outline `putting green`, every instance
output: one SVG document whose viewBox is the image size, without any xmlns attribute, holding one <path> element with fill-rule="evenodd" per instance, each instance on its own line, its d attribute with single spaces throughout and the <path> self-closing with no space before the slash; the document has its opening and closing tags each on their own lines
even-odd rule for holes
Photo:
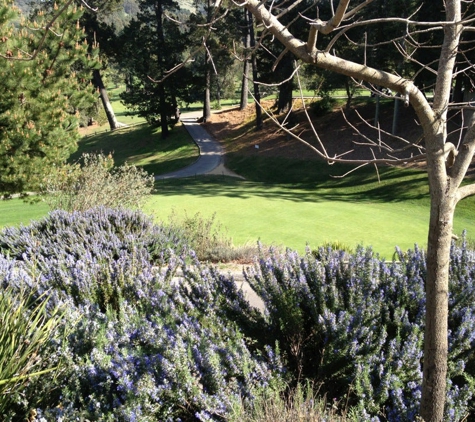
<svg viewBox="0 0 475 422">
<path fill-rule="evenodd" d="M 300 200 L 264 195 L 233 195 L 232 189 L 226 192 L 213 194 L 207 193 L 187 193 L 185 188 L 181 194 L 158 194 L 148 201 L 144 210 L 159 220 L 165 221 L 173 209 L 178 215 L 186 211 L 189 216 L 199 212 L 204 217 L 209 217 L 215 212 L 217 221 L 223 225 L 236 245 L 259 240 L 265 244 L 283 245 L 303 252 L 307 243 L 312 247 L 316 247 L 327 241 L 338 241 L 350 247 L 360 244 L 371 247 L 385 258 L 392 258 L 395 246 L 399 246 L 402 250 L 412 249 L 415 244 L 426 248 L 429 209 L 418 204 L 404 203 L 390 203 L 348 202 L 320 199 L 306 195 Z M 465 221 L 457 221 L 456 232 L 460 232 L 463 228 Z M 473 221 L 470 226 L 475 228 Z"/>
</svg>

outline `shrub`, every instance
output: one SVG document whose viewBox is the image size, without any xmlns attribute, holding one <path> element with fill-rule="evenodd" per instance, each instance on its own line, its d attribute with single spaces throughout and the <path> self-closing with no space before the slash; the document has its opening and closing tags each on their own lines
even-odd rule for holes
<svg viewBox="0 0 475 422">
<path fill-rule="evenodd" d="M 111 207 L 122 207 L 139 208 L 146 196 L 153 192 L 154 177 L 146 173 L 143 169 L 125 164 L 119 167 L 114 167 L 112 157 L 101 154 L 82 154 L 81 163 L 67 165 L 52 172 L 43 185 L 42 192 L 45 200 L 52 209 L 61 209 L 69 211 L 84 211 L 98 206 Z"/>
<path fill-rule="evenodd" d="M 337 404 L 326 402 L 316 394 L 317 389 L 308 382 L 305 386 L 297 385 L 297 387 L 288 392 L 270 389 L 266 389 L 253 399 L 251 406 L 246 406 L 246 402 L 237 407 L 229 419 L 230 422 L 274 422 L 278 421 L 293 422 L 343 422 L 349 420 L 337 413 Z"/>
<path fill-rule="evenodd" d="M 190 217 L 186 212 L 182 218 L 173 211 L 169 218 L 168 224 L 176 230 L 180 232 L 182 237 L 194 252 L 200 261 L 219 262 L 241 261 L 252 262 L 253 258 L 257 252 L 257 248 L 249 245 L 235 247 L 232 242 L 232 239 L 223 234 L 222 226 L 216 220 L 216 212 L 209 218 L 204 217 L 198 212 Z"/>
<path fill-rule="evenodd" d="M 421 368 L 425 306 L 424 283 L 426 271 L 424 252 L 417 248 L 404 254 L 398 251 L 399 262 L 386 263 L 371 251 L 360 248 L 351 256 L 342 251 L 320 248 L 317 260 L 310 252 L 302 257 L 291 251 L 264 259 L 246 274 L 247 280 L 266 303 L 266 325 L 260 330 L 279 342 L 285 363 L 296 382 L 308 379 L 321 386 L 321 393 L 330 399 L 347 397 L 355 418 L 363 420 L 414 421 L 418 410 L 421 391 L 422 372 Z M 449 363 L 446 421 L 462 420 L 469 411 L 475 386 L 473 377 L 475 373 L 473 350 L 475 339 L 475 252 L 453 246 L 452 253 L 450 284 Z"/>
<path fill-rule="evenodd" d="M 149 271 L 151 265 L 163 268 L 174 254 L 172 248 L 178 251 L 186 248 L 176 232 L 169 228 L 155 225 L 150 218 L 138 211 L 97 208 L 82 212 L 53 211 L 45 218 L 26 227 L 9 227 L 0 232 L 0 252 L 18 261 L 23 261 L 26 268 L 40 279 L 46 289 L 54 288 L 57 295 L 60 291 L 63 297 L 69 297 L 77 303 L 96 303 L 104 311 L 110 305 L 118 312 L 121 299 L 142 271 Z"/>
<path fill-rule="evenodd" d="M 56 394 L 49 394 L 49 403 L 36 409 L 38 419 L 54 420 L 114 420 L 121 421 L 224 420 L 238 401 L 251 399 L 259 391 L 280 381 L 279 363 L 270 349 L 259 352 L 249 347 L 246 337 L 234 322 L 224 317 L 230 311 L 220 307 L 220 301 L 208 300 L 211 294 L 215 298 L 225 288 L 217 289 L 207 271 L 186 266 L 184 262 L 195 257 L 179 257 L 167 246 L 180 243 L 168 228 L 155 226 L 138 211 L 99 209 L 80 213 L 52 212 L 47 218 L 28 227 L 0 231 L 1 252 L 8 255 L 12 271 L 1 280 L 4 286 L 29 288 L 36 295 L 50 288 L 52 301 L 68 310 L 65 319 L 73 329 L 69 336 L 68 350 L 62 354 L 68 365 L 65 373 L 48 387 L 55 387 Z M 235 309 L 237 302 L 248 307 L 236 287 L 222 281 L 227 288 L 229 308 Z M 172 278 L 180 265 L 187 279 Z M 79 314 L 83 317 L 74 324 Z"/>
<path fill-rule="evenodd" d="M 336 100 L 329 95 L 329 93 L 324 93 L 326 94 L 323 94 L 321 99 L 318 100 L 311 103 L 311 109 L 314 114 L 318 117 L 327 114 L 332 111 L 336 103 Z"/>
</svg>

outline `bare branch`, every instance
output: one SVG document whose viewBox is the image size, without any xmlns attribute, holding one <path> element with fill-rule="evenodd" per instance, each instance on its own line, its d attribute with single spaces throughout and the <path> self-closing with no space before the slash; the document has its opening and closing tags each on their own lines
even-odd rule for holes
<svg viewBox="0 0 475 422">
<path fill-rule="evenodd" d="M 98 8 L 94 8 L 88 4 L 85 0 L 81 0 L 81 3 L 88 9 L 94 12 L 96 12 L 100 9 Z"/>
<path fill-rule="evenodd" d="M 374 0 L 367 0 L 363 3 L 357 6 L 353 9 L 350 12 L 346 13 L 350 0 L 340 0 L 340 1 L 334 14 L 329 21 L 324 22 L 319 19 L 310 24 L 313 26 L 320 32 L 326 35 L 332 32 L 335 28 L 339 27 L 342 21 L 348 19 L 355 14 L 360 10 L 373 1 Z"/>
</svg>

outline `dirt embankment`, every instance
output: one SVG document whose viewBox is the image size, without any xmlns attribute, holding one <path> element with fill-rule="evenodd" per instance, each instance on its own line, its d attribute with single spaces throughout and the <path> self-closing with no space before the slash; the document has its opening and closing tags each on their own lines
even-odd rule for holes
<svg viewBox="0 0 475 422">
<path fill-rule="evenodd" d="M 309 123 L 306 113 L 301 109 L 293 113 L 289 127 L 294 127 L 293 133 L 297 134 L 309 144 L 320 149 L 320 141 L 331 157 L 343 155 L 345 159 L 358 160 L 384 156 L 384 143 L 396 150 L 407 145 L 401 141 L 402 138 L 417 142 L 422 142 L 422 132 L 412 108 L 400 107 L 396 125 L 396 137 L 391 136 L 394 116 L 394 107 L 390 104 L 380 108 L 379 126 L 381 131 L 373 127 L 375 118 L 376 102 L 370 102 L 366 105 L 348 110 L 338 109 L 322 116 L 317 116 L 309 109 L 308 111 L 313 127 Z M 264 121 L 264 127 L 260 132 L 254 129 L 255 104 L 250 104 L 243 112 L 236 108 L 219 112 L 213 114 L 210 122 L 206 123 L 206 128 L 215 138 L 223 143 L 227 153 L 237 153 L 243 155 L 250 155 L 258 152 L 260 156 L 280 156 L 299 159 L 320 159 L 317 153 L 309 146 L 287 134 L 268 118 Z M 368 141 L 365 137 L 381 142 L 381 147 L 368 148 Z M 263 106 L 269 109 L 274 105 L 267 101 Z M 401 157 L 403 153 L 394 151 L 392 155 Z M 409 153 L 419 154 L 418 149 L 414 148 Z M 285 116 L 279 116 L 280 121 Z M 405 149 L 404 154 L 409 154 Z"/>
</svg>

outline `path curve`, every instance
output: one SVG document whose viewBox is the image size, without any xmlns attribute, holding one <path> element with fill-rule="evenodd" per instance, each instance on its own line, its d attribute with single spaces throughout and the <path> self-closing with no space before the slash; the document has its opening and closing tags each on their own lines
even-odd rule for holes
<svg viewBox="0 0 475 422">
<path fill-rule="evenodd" d="M 224 166 L 224 151 L 220 144 L 206 130 L 198 121 L 197 112 L 193 113 L 183 113 L 180 120 L 181 121 L 196 144 L 199 149 L 199 156 L 197 160 L 189 166 L 173 172 L 155 176 L 155 180 L 160 180 L 172 178 L 184 178 L 207 174 L 224 175 L 241 178 L 242 177 L 232 172 Z"/>
</svg>

